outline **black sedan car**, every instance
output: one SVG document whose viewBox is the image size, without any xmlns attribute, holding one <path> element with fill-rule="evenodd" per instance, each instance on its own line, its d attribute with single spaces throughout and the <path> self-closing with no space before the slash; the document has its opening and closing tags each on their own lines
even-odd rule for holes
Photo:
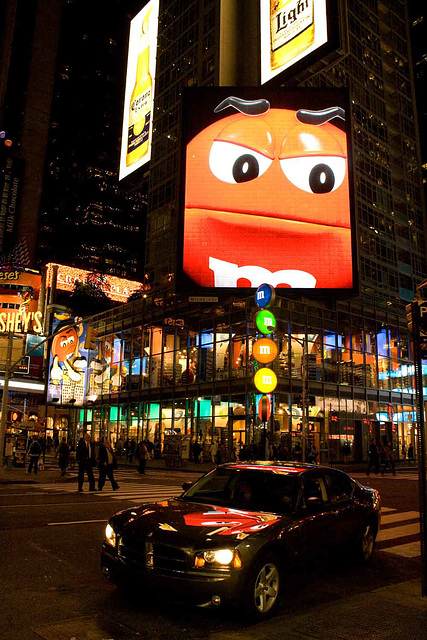
<svg viewBox="0 0 427 640">
<path fill-rule="evenodd" d="M 179 497 L 162 502 L 146 504 L 117 513 L 108 521 L 101 556 L 103 574 L 120 587 L 137 579 L 150 588 L 157 588 L 198 604 L 215 605 L 240 602 L 249 614 L 261 617 L 270 613 L 277 604 L 281 586 L 287 571 L 300 564 L 309 565 L 340 549 L 355 556 L 364 564 L 370 561 L 380 524 L 380 497 L 376 490 L 363 486 L 341 471 L 309 464 L 256 462 L 252 463 L 232 463 L 219 466 L 192 485 L 183 485 L 184 493 Z"/>
</svg>

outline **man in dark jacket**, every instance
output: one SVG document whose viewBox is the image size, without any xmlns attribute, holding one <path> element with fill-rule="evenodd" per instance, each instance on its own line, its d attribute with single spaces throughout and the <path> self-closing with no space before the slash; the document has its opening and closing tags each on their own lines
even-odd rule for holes
<svg viewBox="0 0 427 640">
<path fill-rule="evenodd" d="M 27 454 L 30 458 L 29 466 L 26 474 L 31 474 L 31 471 L 34 465 L 34 474 L 36 475 L 38 471 L 38 463 L 40 456 L 42 453 L 42 449 L 40 444 L 37 439 L 37 435 L 34 435 L 28 449 Z"/>
<path fill-rule="evenodd" d="M 98 490 L 102 491 L 107 476 L 108 476 L 113 490 L 119 489 L 119 486 L 115 480 L 114 475 L 114 471 L 117 467 L 117 462 L 109 439 L 105 439 L 103 444 L 101 444 L 99 451 L 99 460 L 98 467 L 99 471 L 98 486 Z"/>
<path fill-rule="evenodd" d="M 59 455 L 59 466 L 61 470 L 61 475 L 64 476 L 66 475 L 66 470 L 68 465 L 70 453 L 70 448 L 67 442 L 64 436 L 61 443 L 58 447 L 54 456 Z"/>
<path fill-rule="evenodd" d="M 80 440 L 77 447 L 76 458 L 79 466 L 78 477 L 78 491 L 83 492 L 84 475 L 85 471 L 88 477 L 89 485 L 89 491 L 95 491 L 95 481 L 93 472 L 93 468 L 96 464 L 95 449 L 95 444 L 92 442 L 90 433 L 87 432 Z"/>
</svg>

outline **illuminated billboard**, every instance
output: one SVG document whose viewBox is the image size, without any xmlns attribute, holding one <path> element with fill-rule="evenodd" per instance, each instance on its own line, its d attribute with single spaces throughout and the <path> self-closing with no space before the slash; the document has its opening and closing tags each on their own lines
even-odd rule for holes
<svg viewBox="0 0 427 640">
<path fill-rule="evenodd" d="M 148 162 L 151 156 L 151 140 L 152 136 L 157 40 L 159 5 L 159 0 L 150 0 L 138 14 L 131 20 L 126 78 L 122 136 L 119 176 L 119 180 L 124 178 Z"/>
<path fill-rule="evenodd" d="M 87 279 L 93 272 L 69 266 L 53 263 L 46 264 L 46 282 L 48 287 L 55 285 L 58 290 L 73 292 L 76 281 L 87 282 Z M 126 302 L 130 295 L 141 287 L 142 283 L 125 279 L 110 275 L 103 275 L 103 282 L 99 283 L 99 286 L 110 299 L 119 302 Z M 56 283 L 52 282 L 56 272 Z"/>
<path fill-rule="evenodd" d="M 84 345 L 88 327 L 87 323 L 79 322 L 79 319 L 68 314 L 55 313 L 52 327 L 52 331 L 55 335 L 52 341 L 50 351 L 47 396 L 47 402 L 62 404 L 72 404 L 76 406 L 81 406 L 89 399 L 93 400 L 104 394 L 116 393 L 125 388 L 126 380 L 130 369 L 132 374 L 139 373 L 141 368 L 141 360 L 133 361 L 131 368 L 129 361 L 124 362 L 124 342 L 115 335 L 98 338 L 94 349 L 86 349 Z"/>
<path fill-rule="evenodd" d="M 328 13 L 330 9 L 326 0 L 260 0 L 261 22 L 261 84 L 265 83 L 295 64 L 302 60 L 328 42 L 330 28 L 330 21 L 328 24 Z"/>
<path fill-rule="evenodd" d="M 188 88 L 184 94 L 181 214 L 181 239 L 179 243 L 177 274 L 178 288 L 183 292 L 247 289 L 247 293 L 264 283 L 301 292 L 356 291 L 355 241 L 353 219 L 348 111 L 347 100 L 344 90 L 328 90 L 268 91 L 264 88 L 201 88 Z"/>
<path fill-rule="evenodd" d="M 7 266 L 0 268 L 0 333 L 41 333 L 43 329 L 42 313 L 38 309 L 38 300 L 41 282 L 41 273 L 20 267 Z"/>
</svg>

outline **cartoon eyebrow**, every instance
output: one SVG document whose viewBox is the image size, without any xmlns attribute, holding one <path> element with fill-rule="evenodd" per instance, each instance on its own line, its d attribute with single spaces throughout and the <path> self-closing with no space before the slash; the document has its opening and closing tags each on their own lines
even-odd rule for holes
<svg viewBox="0 0 427 640">
<path fill-rule="evenodd" d="M 299 121 L 304 124 L 308 124 L 319 125 L 323 124 L 331 120 L 336 117 L 338 117 L 345 121 L 345 111 L 340 107 L 336 107 L 336 106 L 317 111 L 301 109 L 297 111 L 296 116 Z"/>
<path fill-rule="evenodd" d="M 234 107 L 238 111 L 246 115 L 253 116 L 264 114 L 270 109 L 270 103 L 264 99 L 252 100 L 248 101 L 232 96 L 225 98 L 214 110 L 214 113 L 221 111 L 228 107 Z"/>
</svg>

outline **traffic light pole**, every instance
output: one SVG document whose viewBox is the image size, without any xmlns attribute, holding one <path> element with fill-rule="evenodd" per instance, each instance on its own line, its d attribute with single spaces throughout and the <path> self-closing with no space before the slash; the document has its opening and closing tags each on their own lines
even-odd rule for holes
<svg viewBox="0 0 427 640">
<path fill-rule="evenodd" d="M 427 542 L 426 538 L 427 534 L 427 493 L 426 470 L 426 443 L 424 401 L 423 386 L 422 363 L 420 339 L 419 305 L 416 299 L 412 304 L 413 345 L 414 351 L 415 377 L 417 405 L 417 423 L 418 427 L 417 436 L 418 473 L 419 477 L 419 501 L 420 523 L 421 568 L 422 596 L 427 596 L 427 561 L 426 552 Z"/>
</svg>

